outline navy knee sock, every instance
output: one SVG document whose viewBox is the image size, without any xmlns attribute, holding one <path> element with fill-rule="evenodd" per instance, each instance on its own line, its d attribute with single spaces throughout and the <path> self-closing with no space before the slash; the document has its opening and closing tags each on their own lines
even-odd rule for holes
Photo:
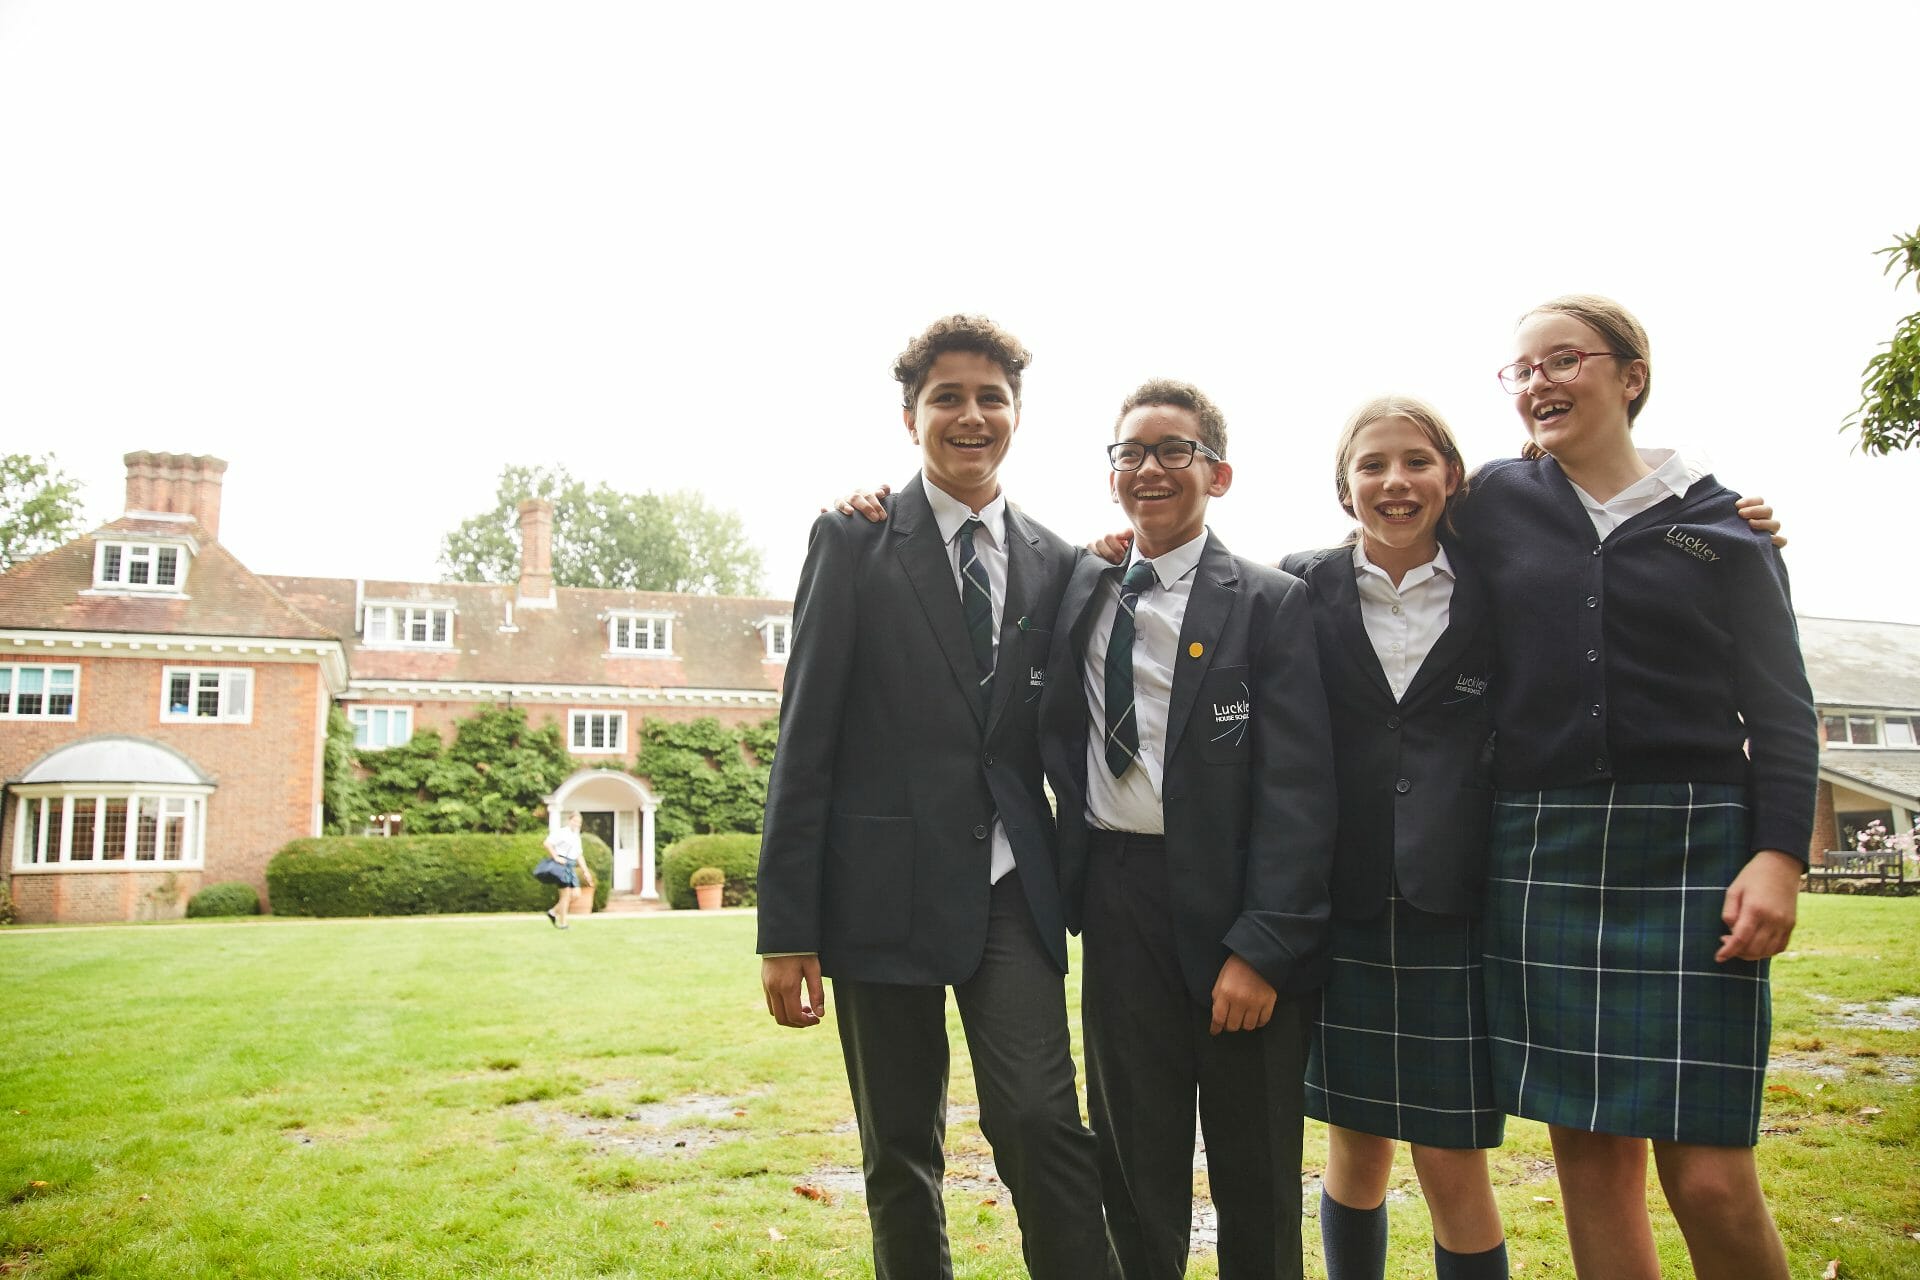
<svg viewBox="0 0 1920 1280">
<path fill-rule="evenodd" d="M 1436 1267 L 1436 1280 L 1508 1280 L 1509 1272 L 1506 1242 L 1502 1242 L 1487 1251 L 1468 1254 L 1455 1253 L 1446 1249 L 1436 1239 L 1434 1243 L 1434 1256 Z"/>
<path fill-rule="evenodd" d="M 1381 1280 L 1385 1272 L 1388 1232 L 1387 1214 L 1383 1202 L 1371 1209 L 1356 1209 L 1335 1201 L 1323 1187 L 1320 1208 L 1320 1227 L 1328 1280 Z"/>
</svg>

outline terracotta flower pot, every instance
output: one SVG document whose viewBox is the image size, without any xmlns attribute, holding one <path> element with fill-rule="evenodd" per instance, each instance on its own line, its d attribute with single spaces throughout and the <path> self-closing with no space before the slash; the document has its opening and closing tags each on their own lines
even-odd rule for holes
<svg viewBox="0 0 1920 1280">
<path fill-rule="evenodd" d="M 572 899 L 569 905 L 569 915 L 590 915 L 594 908 L 595 888 L 586 884 L 572 889 Z"/>
<path fill-rule="evenodd" d="M 720 909 L 723 904 L 724 884 L 694 886 L 698 910 L 711 910 Z"/>
</svg>

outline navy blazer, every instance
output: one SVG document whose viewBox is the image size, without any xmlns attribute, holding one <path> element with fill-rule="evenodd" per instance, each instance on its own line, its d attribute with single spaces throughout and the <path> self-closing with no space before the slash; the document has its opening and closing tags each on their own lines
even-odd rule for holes
<svg viewBox="0 0 1920 1280">
<path fill-rule="evenodd" d="M 1335 804 L 1329 728 L 1305 586 L 1293 576 L 1235 557 L 1209 532 L 1183 619 L 1170 698 L 1162 800 L 1175 939 L 1181 969 L 1192 997 L 1205 1005 L 1230 951 L 1241 956 L 1287 997 L 1311 991 L 1325 981 L 1330 915 L 1327 875 L 1334 842 Z M 1070 928 L 1077 932 L 1082 921 L 1089 831 L 1085 813 L 1090 707 L 1082 685 L 1082 662 L 1103 592 L 1116 590 L 1121 569 L 1083 552 L 1074 568 L 1056 626 L 1041 709 L 1047 773 L 1059 800 L 1061 884 Z"/>
<path fill-rule="evenodd" d="M 971 976 L 983 955 L 988 925 L 992 825 L 996 812 L 1005 827 L 1038 935 L 1062 973 L 1067 965 L 1051 816 L 1045 799 L 1036 720 L 1055 614 L 1074 558 L 1071 547 L 1009 506 L 1006 513 L 1008 575 L 994 679 L 984 707 L 950 556 L 918 476 L 887 498 L 885 523 L 828 513 L 815 521 L 798 591 L 778 740 L 770 777 L 757 886 L 759 952 L 817 952 L 827 975 L 876 982 L 951 986 Z"/>
<path fill-rule="evenodd" d="M 1491 809 L 1491 721 L 1487 694 L 1492 665 L 1492 640 L 1483 588 L 1461 556 L 1450 556 L 1455 582 L 1446 628 L 1397 702 L 1363 623 L 1350 545 L 1288 556 L 1281 565 L 1307 582 L 1332 723 L 1339 801 L 1338 839 L 1332 878 L 1334 909 L 1342 919 L 1364 920 L 1379 914 L 1394 890 L 1418 910 L 1447 915 L 1477 914 L 1486 865 Z"/>
</svg>

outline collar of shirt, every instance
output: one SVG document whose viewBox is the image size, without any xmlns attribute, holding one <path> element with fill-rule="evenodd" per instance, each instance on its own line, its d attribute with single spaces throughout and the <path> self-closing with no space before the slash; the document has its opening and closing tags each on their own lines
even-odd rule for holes
<svg viewBox="0 0 1920 1280">
<path fill-rule="evenodd" d="M 977 513 L 969 509 L 966 505 L 931 483 L 922 474 L 921 481 L 943 541 L 950 544 L 968 518 L 977 514 L 989 537 L 996 547 L 1004 546 L 1006 503 L 1004 492 L 999 493 Z"/>
<path fill-rule="evenodd" d="M 1603 503 L 1575 484 L 1573 488 L 1591 517 L 1605 517 L 1615 526 L 1673 496 L 1683 496 L 1696 481 L 1711 471 L 1711 465 L 1704 455 L 1688 454 L 1673 449 L 1644 449 L 1636 451 L 1643 462 L 1652 468 L 1651 472 Z"/>
<path fill-rule="evenodd" d="M 1386 571 L 1373 563 L 1365 553 L 1363 540 L 1356 540 L 1353 547 L 1352 563 L 1357 576 L 1373 575 L 1381 579 L 1397 593 L 1405 592 L 1438 575 L 1454 576 L 1445 547 L 1439 545 L 1435 559 L 1408 571 L 1397 586 Z"/>
<path fill-rule="evenodd" d="M 1205 547 L 1209 532 L 1204 526 L 1202 532 L 1184 544 L 1147 561 L 1152 567 L 1161 588 L 1169 588 L 1191 573 L 1197 566 Z M 1146 558 L 1140 555 L 1137 541 L 1127 562 L 1127 567 Z"/>
</svg>

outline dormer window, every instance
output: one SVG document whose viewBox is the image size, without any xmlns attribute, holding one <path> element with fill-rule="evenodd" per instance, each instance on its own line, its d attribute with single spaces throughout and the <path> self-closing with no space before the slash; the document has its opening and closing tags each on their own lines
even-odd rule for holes
<svg viewBox="0 0 1920 1280">
<path fill-rule="evenodd" d="M 103 541 L 96 544 L 95 587 L 131 591 L 178 592 L 182 589 L 188 558 L 185 549 L 176 544 L 135 542 Z"/>
<path fill-rule="evenodd" d="M 453 643 L 454 608 L 444 605 L 367 604 L 363 624 L 363 642 L 371 646 L 393 646 L 451 648 Z"/>
<path fill-rule="evenodd" d="M 784 662 L 787 658 L 791 644 L 793 624 L 791 618 L 770 618 L 763 621 L 761 626 L 766 642 L 766 658 L 770 661 Z"/>
<path fill-rule="evenodd" d="M 662 656 L 671 655 L 673 622 L 671 616 L 618 613 L 609 617 L 609 647 L 612 652 Z"/>
</svg>

